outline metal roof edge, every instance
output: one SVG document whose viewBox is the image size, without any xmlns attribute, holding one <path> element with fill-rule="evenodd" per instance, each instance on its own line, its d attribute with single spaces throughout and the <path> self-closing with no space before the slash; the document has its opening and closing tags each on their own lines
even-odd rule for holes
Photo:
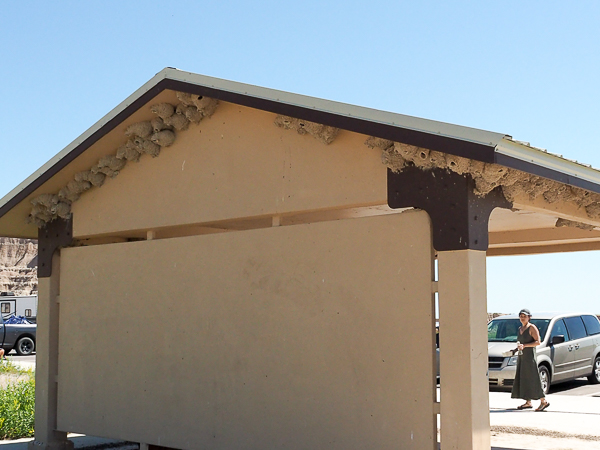
<svg viewBox="0 0 600 450">
<path fill-rule="evenodd" d="M 505 137 L 495 147 L 496 156 L 495 161 L 499 164 L 574 186 L 600 193 L 600 171 L 591 167 L 566 159 L 562 157 L 524 144 Z"/>
<path fill-rule="evenodd" d="M 236 82 L 202 75 L 167 67 L 164 71 L 169 79 L 186 83 L 193 84 L 241 95 L 285 104 L 302 108 L 318 110 L 324 113 L 383 124 L 423 133 L 480 144 L 493 147 L 507 134 L 488 131 L 454 124 L 395 113 L 329 100 Z"/>
</svg>

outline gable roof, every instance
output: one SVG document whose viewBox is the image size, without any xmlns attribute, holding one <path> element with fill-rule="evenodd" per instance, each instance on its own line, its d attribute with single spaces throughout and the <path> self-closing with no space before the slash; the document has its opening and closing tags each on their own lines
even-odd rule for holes
<svg viewBox="0 0 600 450">
<path fill-rule="evenodd" d="M 0 200 L 0 220 L 4 216 L 62 169 L 148 102 L 165 90 L 181 91 L 335 127 L 342 129 L 490 163 L 495 163 L 567 184 L 600 193 L 600 172 L 592 168 L 543 151 L 514 140 L 508 135 L 341 103 L 199 75 L 170 68 L 165 68 L 55 156 L 8 194 Z M 23 231 L 17 237 L 35 237 L 35 227 L 23 225 Z"/>
</svg>

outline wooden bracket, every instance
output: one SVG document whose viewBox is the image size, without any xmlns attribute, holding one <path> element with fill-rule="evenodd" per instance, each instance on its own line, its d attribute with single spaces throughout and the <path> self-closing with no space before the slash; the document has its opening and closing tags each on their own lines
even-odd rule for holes
<svg viewBox="0 0 600 450">
<path fill-rule="evenodd" d="M 52 275 L 52 258 L 56 250 L 61 248 L 68 247 L 73 242 L 72 233 L 72 217 L 67 220 L 58 218 L 47 224 L 38 230 L 38 278 L 49 277 Z"/>
</svg>

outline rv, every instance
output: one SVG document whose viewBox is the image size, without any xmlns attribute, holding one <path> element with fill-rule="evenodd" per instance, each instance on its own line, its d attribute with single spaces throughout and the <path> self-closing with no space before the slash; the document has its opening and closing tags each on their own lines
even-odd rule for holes
<svg viewBox="0 0 600 450">
<path fill-rule="evenodd" d="M 6 318 L 12 315 L 24 317 L 31 322 L 35 322 L 37 314 L 37 295 L 23 296 L 17 296 L 10 292 L 0 292 L 0 312 L 4 318 Z"/>
</svg>

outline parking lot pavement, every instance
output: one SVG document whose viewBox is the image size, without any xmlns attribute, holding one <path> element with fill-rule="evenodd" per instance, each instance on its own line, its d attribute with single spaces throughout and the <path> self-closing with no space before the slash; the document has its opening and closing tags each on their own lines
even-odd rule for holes
<svg viewBox="0 0 600 450">
<path fill-rule="evenodd" d="M 573 380 L 555 385 L 553 385 L 551 390 L 552 394 L 579 396 L 593 396 L 600 397 L 600 384 L 590 384 L 587 378 L 578 378 L 580 379 Z"/>
</svg>

